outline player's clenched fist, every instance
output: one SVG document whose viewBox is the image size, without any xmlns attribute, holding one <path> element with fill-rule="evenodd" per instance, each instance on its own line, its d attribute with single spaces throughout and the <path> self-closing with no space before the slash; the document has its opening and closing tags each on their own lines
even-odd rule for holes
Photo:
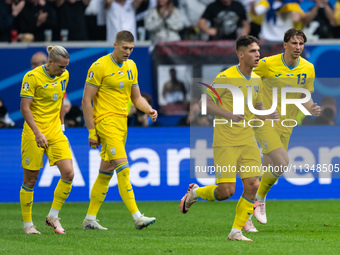
<svg viewBox="0 0 340 255">
<path fill-rule="evenodd" d="M 98 135 L 96 134 L 96 130 L 94 129 L 89 129 L 89 136 L 88 141 L 89 139 L 89 145 L 94 149 L 99 147 L 99 143 L 100 144 Z"/>
<path fill-rule="evenodd" d="M 311 112 L 313 116 L 319 116 L 321 112 L 321 107 L 316 104 L 318 103 L 314 103 L 311 107 Z"/>
<path fill-rule="evenodd" d="M 148 114 L 151 118 L 153 123 L 154 122 L 155 122 L 158 116 L 158 112 L 156 110 L 152 109 L 150 110 L 149 110 Z"/>
<path fill-rule="evenodd" d="M 45 136 L 41 133 L 39 134 L 38 134 L 35 138 L 38 147 L 45 148 L 45 150 L 48 146 L 48 142 Z"/>
</svg>

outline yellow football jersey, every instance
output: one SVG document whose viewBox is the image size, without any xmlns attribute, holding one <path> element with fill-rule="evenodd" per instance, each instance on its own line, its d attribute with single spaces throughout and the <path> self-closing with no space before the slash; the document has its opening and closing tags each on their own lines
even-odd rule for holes
<svg viewBox="0 0 340 255">
<path fill-rule="evenodd" d="M 47 71 L 45 65 L 36 68 L 26 73 L 23 79 L 21 88 L 20 97 L 33 99 L 30 109 L 31 109 L 35 122 L 40 131 L 44 134 L 47 140 L 53 139 L 57 134 L 61 132 L 61 128 L 60 113 L 62 101 L 66 90 L 69 79 L 69 74 L 67 70 L 60 76 L 51 77 Z M 23 131 L 23 137 L 35 140 L 35 135 L 29 126 L 25 121 Z"/>
<path fill-rule="evenodd" d="M 244 121 L 240 121 L 239 124 L 231 123 L 231 119 L 226 119 L 229 122 L 225 124 L 215 124 L 214 131 L 213 147 L 230 146 L 238 146 L 250 143 L 255 140 L 254 132 L 251 125 L 261 125 L 258 123 L 251 123 L 248 126 L 248 121 L 254 119 L 254 114 L 249 109 L 247 105 L 248 91 L 248 87 L 252 87 L 252 98 L 253 106 L 260 105 L 262 104 L 262 82 L 259 76 L 252 72 L 251 77 L 245 77 L 240 70 L 238 66 L 233 66 L 217 75 L 214 81 L 214 84 L 227 84 L 237 86 L 242 92 L 244 96 Z M 215 88 L 222 101 L 222 106 L 218 100 L 215 100 L 218 106 L 228 111 L 233 112 L 233 100 L 232 93 L 227 88 Z M 215 119 L 224 119 L 216 115 Z"/>
<path fill-rule="evenodd" d="M 109 54 L 100 58 L 95 62 L 92 65 L 88 71 L 86 82 L 87 85 L 93 86 L 98 88 L 98 92 L 93 100 L 93 108 L 94 122 L 97 123 L 104 118 L 111 115 L 117 115 L 115 114 L 126 116 L 128 115 L 128 104 L 131 94 L 131 90 L 132 86 L 138 86 L 138 73 L 136 65 L 133 60 L 128 59 L 120 65 L 116 63 L 111 54 Z"/>
<path fill-rule="evenodd" d="M 280 54 L 269 57 L 266 57 L 260 60 L 259 65 L 253 71 L 263 79 L 263 87 L 264 107 L 267 109 L 272 108 L 273 88 L 277 87 L 277 107 L 280 117 L 280 121 L 274 121 L 275 128 L 285 136 L 290 136 L 293 127 L 284 127 L 281 122 L 286 119 L 292 119 L 296 120 L 298 112 L 298 108 L 292 104 L 287 104 L 286 115 L 281 115 L 281 88 L 287 87 L 300 88 L 304 88 L 311 92 L 314 92 L 314 86 L 315 72 L 313 64 L 312 64 L 300 56 L 296 66 L 290 67 L 285 63 L 284 54 Z M 302 93 L 288 93 L 286 97 L 291 99 L 296 98 L 301 98 Z M 294 126 L 294 121 L 285 121 L 284 126 Z"/>
</svg>

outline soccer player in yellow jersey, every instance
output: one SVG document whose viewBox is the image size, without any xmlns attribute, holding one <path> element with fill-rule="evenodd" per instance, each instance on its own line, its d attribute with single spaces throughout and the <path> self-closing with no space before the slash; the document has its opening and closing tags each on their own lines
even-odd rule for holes
<svg viewBox="0 0 340 255">
<path fill-rule="evenodd" d="M 231 197 L 235 193 L 236 174 L 239 174 L 243 183 L 244 191 L 237 205 L 235 219 L 228 240 L 232 240 L 253 241 L 242 235 L 241 230 L 248 220 L 249 216 L 253 213 L 253 207 L 256 193 L 259 183 L 259 177 L 261 174 L 261 158 L 252 127 L 247 123 L 254 118 L 254 114 L 250 110 L 244 100 L 244 115 L 233 115 L 233 97 L 230 90 L 223 88 L 215 88 L 223 103 L 216 105 L 210 97 L 207 101 L 207 109 L 209 113 L 215 115 L 215 119 L 225 120 L 229 122 L 222 124 L 217 124 L 214 126 L 213 149 L 217 185 L 211 185 L 204 187 L 200 187 L 196 184 L 190 184 L 187 192 L 181 201 L 181 213 L 187 213 L 192 204 L 200 198 L 210 201 L 221 200 L 225 200 Z M 252 103 L 257 110 L 264 110 L 262 102 L 262 81 L 256 74 L 252 72 L 252 69 L 257 66 L 260 58 L 258 39 L 252 36 L 241 36 L 236 42 L 236 49 L 240 65 L 231 67 L 219 74 L 214 80 L 214 84 L 230 84 L 242 90 L 245 99 L 248 97 L 248 89 L 251 88 L 252 96 Z M 257 116 L 262 119 L 279 117 L 276 111 L 269 116 Z"/>
<path fill-rule="evenodd" d="M 127 136 L 127 120 L 129 99 L 131 98 L 132 103 L 140 110 L 148 114 L 155 121 L 158 115 L 157 111 L 153 109 L 141 95 L 137 80 L 138 74 L 136 65 L 133 60 L 128 59 L 134 47 L 134 37 L 129 31 L 121 31 L 116 34 L 113 52 L 100 58 L 94 62 L 88 71 L 82 103 L 86 125 L 89 131 L 89 145 L 95 148 L 101 144 L 102 147 L 100 155 L 102 159 L 98 176 L 91 190 L 90 201 L 88 211 L 83 223 L 83 229 L 108 229 L 101 226 L 96 218 L 99 209 L 104 200 L 109 187 L 109 183 L 113 175 L 113 171 L 116 171 L 118 182 L 118 188 L 121 197 L 133 217 L 136 229 L 141 229 L 148 226 L 157 220 L 153 217 L 147 217 L 141 214 L 136 205 L 134 194 L 129 178 L 129 166 L 125 149 L 125 144 Z"/>
<path fill-rule="evenodd" d="M 22 159 L 22 166 L 24 169 L 24 178 L 20 193 L 20 200 L 24 225 L 24 232 L 27 234 L 41 234 L 36 229 L 32 221 L 33 189 L 38 178 L 39 171 L 43 166 L 43 154 L 45 153 L 49 160 L 51 166 L 56 165 L 62 174 L 54 193 L 54 197 L 50 211 L 45 221 L 45 224 L 52 227 L 57 234 L 67 234 L 59 222 L 58 214 L 64 202 L 68 197 L 72 187 L 72 182 L 74 174 L 71 154 L 68 141 L 64 134 L 62 105 L 64 96 L 69 79 L 69 74 L 66 68 L 69 63 L 69 55 L 66 49 L 61 46 L 47 46 L 48 57 L 48 63 L 44 65 L 37 67 L 25 74 L 22 84 L 20 95 L 21 99 L 21 112 L 25 120 L 22 135 L 21 151 Z"/>
<path fill-rule="evenodd" d="M 253 71 L 262 78 L 264 87 L 263 91 L 264 107 L 268 109 L 272 106 L 272 98 L 273 88 L 277 88 L 277 95 L 278 101 L 276 109 L 279 111 L 279 121 L 266 121 L 265 125 L 255 128 L 255 133 L 257 140 L 262 147 L 264 171 L 259 188 L 256 195 L 256 201 L 254 211 L 254 215 L 261 224 L 267 224 L 267 219 L 265 209 L 265 203 L 266 195 L 277 180 L 282 174 L 287 166 L 289 161 L 287 151 L 289 140 L 293 127 L 284 127 L 281 122 L 286 120 L 286 126 L 293 126 L 298 113 L 298 108 L 294 105 L 287 105 L 287 111 L 286 115 L 282 115 L 281 102 L 281 88 L 286 87 L 304 88 L 313 93 L 314 88 L 313 84 L 315 76 L 314 66 L 309 62 L 300 56 L 304 48 L 304 45 L 307 41 L 305 34 L 300 30 L 292 28 L 285 32 L 283 45 L 285 49 L 284 53 L 261 59 L 258 66 Z M 307 102 L 302 105 L 314 116 L 319 116 L 321 109 L 312 99 Z M 299 93 L 290 93 L 286 98 L 303 98 L 305 94 Z"/>
</svg>

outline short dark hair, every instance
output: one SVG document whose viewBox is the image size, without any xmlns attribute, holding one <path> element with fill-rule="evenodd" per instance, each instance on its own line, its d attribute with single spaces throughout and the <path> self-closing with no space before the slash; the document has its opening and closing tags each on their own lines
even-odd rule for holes
<svg viewBox="0 0 340 255">
<path fill-rule="evenodd" d="M 297 36 L 302 37 L 304 39 L 304 43 L 308 42 L 307 41 L 307 38 L 303 31 L 295 28 L 290 28 L 292 29 L 287 30 L 284 35 L 284 41 L 285 43 L 289 42 L 292 37 Z"/>
<path fill-rule="evenodd" d="M 123 41 L 128 42 L 134 42 L 134 37 L 132 33 L 128 31 L 124 30 L 121 31 L 116 34 L 115 41 L 117 43 L 119 43 Z"/>
<path fill-rule="evenodd" d="M 238 51 L 240 47 L 248 47 L 250 44 L 255 43 L 259 45 L 259 41 L 256 37 L 249 35 L 244 35 L 240 37 L 239 37 L 236 42 L 236 50 Z"/>
</svg>

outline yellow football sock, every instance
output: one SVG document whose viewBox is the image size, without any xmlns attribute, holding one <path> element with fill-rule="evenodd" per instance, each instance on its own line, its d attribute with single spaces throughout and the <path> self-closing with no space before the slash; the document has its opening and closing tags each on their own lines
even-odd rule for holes
<svg viewBox="0 0 340 255">
<path fill-rule="evenodd" d="M 253 208 L 255 201 L 250 200 L 242 195 L 239 200 L 236 209 L 236 214 L 234 222 L 232 227 L 237 229 L 241 230 L 246 223 L 250 215 L 253 214 Z"/>
<path fill-rule="evenodd" d="M 265 198 L 267 194 L 271 188 L 273 186 L 280 176 L 270 171 L 265 171 L 267 172 L 264 172 L 262 177 L 260 183 L 257 193 L 260 197 Z"/>
<path fill-rule="evenodd" d="M 109 172 L 99 171 L 99 173 L 93 186 L 91 190 L 90 201 L 90 202 L 87 214 L 96 216 L 105 198 L 109 188 L 109 183 L 113 175 L 113 172 Z"/>
<path fill-rule="evenodd" d="M 60 179 L 55 189 L 54 194 L 54 198 L 52 204 L 52 208 L 57 209 L 55 210 L 60 210 L 63 204 L 68 197 L 70 192 L 72 188 L 72 181 L 66 181 L 62 179 Z"/>
<path fill-rule="evenodd" d="M 120 164 L 115 168 L 115 169 L 117 173 L 118 185 L 119 192 L 121 197 L 131 214 L 133 214 L 138 211 L 139 211 L 135 201 L 134 193 L 129 179 L 129 166 L 128 162 L 124 162 Z"/>
<path fill-rule="evenodd" d="M 29 187 L 24 184 L 23 183 L 20 192 L 20 200 L 21 208 L 22 212 L 23 222 L 32 222 L 32 215 L 33 197 L 33 192 L 34 194 L 33 188 Z"/>
<path fill-rule="evenodd" d="M 215 185 L 207 185 L 209 186 L 201 187 L 196 189 L 196 194 L 198 198 L 201 198 L 210 201 L 214 201 L 216 200 L 215 193 L 215 189 L 219 186 Z"/>
</svg>

